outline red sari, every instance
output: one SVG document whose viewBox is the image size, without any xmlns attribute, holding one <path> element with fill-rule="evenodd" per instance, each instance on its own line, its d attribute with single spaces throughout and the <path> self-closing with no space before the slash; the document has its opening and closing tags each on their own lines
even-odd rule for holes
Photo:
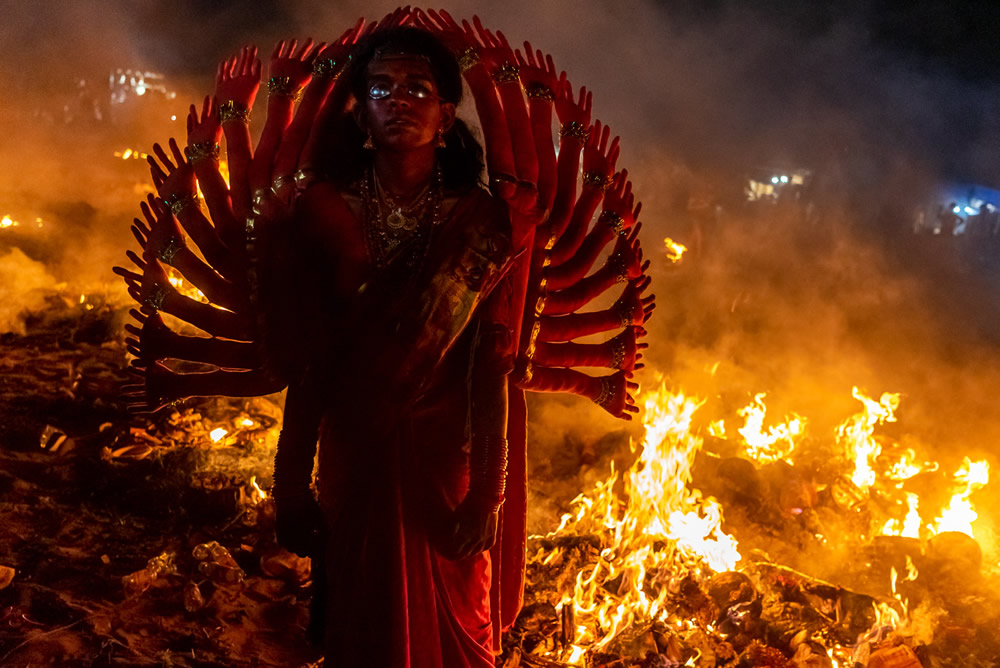
<svg viewBox="0 0 1000 668">
<path fill-rule="evenodd" d="M 504 515 L 513 521 L 512 539 L 494 549 L 495 564 L 489 551 L 454 562 L 439 554 L 433 535 L 444 513 L 460 504 L 468 489 L 471 424 L 470 378 L 480 364 L 508 372 L 513 356 L 509 326 L 512 311 L 511 280 L 495 278 L 476 285 L 475 306 L 463 317 L 461 305 L 448 306 L 438 293 L 431 272 L 474 278 L 476 273 L 454 258 L 471 256 L 468 244 L 454 244 L 473 227 L 484 224 L 509 228 L 504 205 L 477 188 L 460 199 L 431 241 L 421 300 L 398 300 L 404 313 L 400 340 L 389 341 L 381 371 L 385 392 L 401 392 L 398 405 L 385 397 L 386 419 L 392 426 L 373 439 L 371 426 L 330 410 L 323 421 L 319 449 L 319 500 L 327 523 L 326 568 L 327 589 L 326 660 L 330 666 L 454 667 L 493 667 L 494 636 L 514 619 L 496 609 L 503 589 L 519 592 L 523 576 L 524 490 L 509 489 Z M 512 443 L 512 469 L 523 469 L 523 444 Z M 389 284 L 386 294 L 406 292 L 405 286 Z M 441 302 L 446 308 L 428 311 L 426 304 Z M 350 354 L 363 356 L 364 344 Z M 413 401 L 401 398 L 413 388 Z M 415 361 L 411 349 L 423 349 Z M 365 341 L 365 333 L 357 332 L 356 340 Z"/>
</svg>

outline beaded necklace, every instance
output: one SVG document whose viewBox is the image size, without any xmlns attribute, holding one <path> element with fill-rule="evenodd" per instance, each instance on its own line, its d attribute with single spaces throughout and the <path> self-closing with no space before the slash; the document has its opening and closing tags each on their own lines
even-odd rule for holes
<svg viewBox="0 0 1000 668">
<path fill-rule="evenodd" d="M 409 204 L 404 204 L 384 190 L 373 166 L 361 181 L 361 191 L 364 213 L 364 231 L 369 260 L 380 270 L 400 259 L 409 270 L 416 272 L 422 264 L 434 229 L 441 223 L 440 212 L 443 196 L 441 167 L 436 167 L 434 177 Z"/>
</svg>

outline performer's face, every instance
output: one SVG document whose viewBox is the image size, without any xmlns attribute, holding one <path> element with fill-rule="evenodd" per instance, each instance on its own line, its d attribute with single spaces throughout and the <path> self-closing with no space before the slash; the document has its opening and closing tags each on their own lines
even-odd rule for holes
<svg viewBox="0 0 1000 668">
<path fill-rule="evenodd" d="M 439 132 L 446 133 L 454 121 L 455 105 L 441 100 L 429 64 L 419 59 L 399 57 L 374 60 L 368 65 L 367 72 L 368 99 L 364 101 L 363 112 L 359 119 L 363 129 L 371 134 L 376 148 L 394 150 L 411 150 L 434 145 Z"/>
</svg>

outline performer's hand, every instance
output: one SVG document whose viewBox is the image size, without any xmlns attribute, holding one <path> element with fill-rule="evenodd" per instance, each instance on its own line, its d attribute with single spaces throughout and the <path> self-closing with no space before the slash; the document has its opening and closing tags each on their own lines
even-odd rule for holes
<svg viewBox="0 0 1000 668">
<path fill-rule="evenodd" d="M 172 333 L 156 311 L 145 306 L 141 306 L 140 309 L 130 309 L 129 313 L 138 324 L 126 323 L 124 327 L 129 336 L 125 338 L 126 349 L 131 355 L 142 360 L 152 361 L 162 357 L 167 348 Z"/>
<path fill-rule="evenodd" d="M 633 376 L 632 372 L 623 369 L 610 376 L 606 377 L 611 384 L 612 391 L 610 396 L 604 403 L 598 404 L 613 416 L 628 421 L 632 421 L 632 415 L 639 412 L 639 408 L 635 404 L 634 394 L 639 390 L 639 384 L 631 380 Z"/>
<path fill-rule="evenodd" d="M 584 146 L 583 151 L 582 169 L 584 174 L 595 173 L 604 177 L 606 183 L 611 181 L 620 151 L 619 142 L 620 138 L 616 136 L 613 140 L 609 142 L 610 134 L 610 127 L 602 125 L 601 121 L 597 121 L 591 130 L 590 136 Z"/>
<path fill-rule="evenodd" d="M 488 550 L 495 544 L 498 521 L 498 512 L 493 511 L 490 506 L 470 493 L 456 509 L 447 516 L 439 541 L 438 549 L 445 557 L 456 561 Z"/>
<path fill-rule="evenodd" d="M 273 490 L 275 505 L 275 535 L 280 546 L 302 557 L 311 556 L 321 547 L 323 519 L 321 509 L 310 491 L 307 489 L 300 492 L 284 493 L 278 490 Z"/>
<path fill-rule="evenodd" d="M 217 71 L 215 97 L 219 105 L 232 101 L 248 109 L 252 108 L 260 84 L 261 72 L 261 64 L 257 56 L 257 48 L 251 44 L 241 50 L 239 54 L 221 62 Z"/>
<path fill-rule="evenodd" d="M 174 160 L 171 160 L 161 146 L 157 142 L 152 146 L 156 157 L 152 155 L 147 156 L 147 161 L 150 166 L 152 180 L 161 198 L 171 201 L 177 197 L 191 195 L 196 193 L 196 179 L 193 169 L 185 158 L 174 138 L 170 138 L 168 143 Z M 157 157 L 162 165 L 157 163 Z"/>
<path fill-rule="evenodd" d="M 138 358 L 132 359 L 127 370 L 133 382 L 121 386 L 121 398 L 124 402 L 127 412 L 134 414 L 146 414 L 153 413 L 169 405 L 178 395 L 171 395 L 168 387 L 180 376 L 159 362 L 151 359 Z"/>
<path fill-rule="evenodd" d="M 129 295 L 138 303 L 148 305 L 155 309 L 157 304 L 162 304 L 167 295 L 176 294 L 176 290 L 170 283 L 165 272 L 156 259 L 152 259 L 146 252 L 141 259 L 130 250 L 126 254 L 142 273 L 138 274 L 122 267 L 118 266 L 113 267 L 113 272 L 125 280 Z"/>
<path fill-rule="evenodd" d="M 628 230 L 633 226 L 641 208 L 641 203 L 636 206 L 631 182 L 628 178 L 628 170 L 623 170 L 613 177 L 611 185 L 605 192 L 603 200 L 603 212 L 610 212 L 618 215 L 621 219 L 622 230 Z"/>
<path fill-rule="evenodd" d="M 636 371 L 642 369 L 645 365 L 639 361 L 643 358 L 642 350 L 648 347 L 648 343 L 638 341 L 648 333 L 643 327 L 632 326 L 626 328 L 606 343 L 612 348 L 620 346 L 623 351 L 621 362 L 617 368 L 627 371 Z"/>
<path fill-rule="evenodd" d="M 473 15 L 473 22 L 476 36 L 480 44 L 478 51 L 482 60 L 491 72 L 503 65 L 514 65 L 517 61 L 513 50 L 504 34 L 500 30 L 496 33 L 484 27 L 478 15 Z M 463 21 L 464 29 L 468 34 L 469 30 L 467 22 Z"/>
<path fill-rule="evenodd" d="M 608 261 L 614 262 L 617 269 L 623 269 L 627 280 L 639 278 L 648 268 L 651 264 L 647 259 L 644 263 L 641 247 L 638 240 L 638 236 L 634 231 L 638 228 L 634 228 L 625 236 L 618 236 L 616 244 L 611 256 Z"/>
<path fill-rule="evenodd" d="M 204 143 L 218 144 L 221 138 L 222 130 L 218 116 L 218 106 L 215 98 L 205 95 L 200 115 L 196 106 L 192 104 L 189 109 L 189 114 L 187 118 L 187 139 L 188 145 Z"/>
<path fill-rule="evenodd" d="M 590 123 L 593 97 L 591 92 L 587 91 L 586 87 L 581 87 L 579 91 L 579 99 L 574 99 L 573 85 L 568 81 L 565 72 L 561 72 L 557 86 L 555 90 L 556 96 L 555 104 L 556 114 L 561 124 L 565 125 L 574 122 L 583 127 L 589 127 Z"/>
<path fill-rule="evenodd" d="M 559 79 L 551 55 L 544 54 L 541 50 L 534 51 L 529 41 L 524 41 L 525 52 L 523 56 L 520 50 L 515 50 L 515 55 L 519 69 L 519 74 L 522 85 L 526 90 L 533 85 L 543 86 L 556 93 Z"/>
<path fill-rule="evenodd" d="M 296 39 L 278 41 L 272 53 L 268 72 L 270 77 L 289 77 L 291 88 L 296 90 L 300 89 L 308 83 L 312 75 L 312 65 L 318 53 L 326 46 L 322 43 L 314 45 L 313 40 L 309 38 L 299 46 Z"/>
<path fill-rule="evenodd" d="M 318 51 L 315 58 L 321 60 L 331 60 L 339 64 L 345 61 L 350 51 L 363 33 L 366 26 L 364 17 L 358 19 L 356 23 L 342 34 L 337 40 L 329 44 L 322 44 L 317 47 Z"/>
<path fill-rule="evenodd" d="M 140 206 L 145 222 L 137 218 L 133 218 L 132 232 L 145 252 L 154 257 L 162 257 L 163 251 L 172 245 L 177 248 L 182 248 L 186 247 L 185 237 L 171 211 L 161 199 L 148 195 L 147 202 L 141 202 Z"/>
<path fill-rule="evenodd" d="M 622 325 L 627 326 L 638 326 L 644 324 L 651 316 L 652 312 L 655 308 L 655 294 L 644 298 L 643 293 L 651 282 L 651 278 L 647 276 L 640 276 L 631 280 L 618 300 L 612 305 L 612 310 L 620 314 L 623 320 L 627 318 L 628 322 Z"/>
<path fill-rule="evenodd" d="M 479 44 L 475 37 L 472 28 L 466 22 L 465 26 L 460 26 L 450 14 L 444 10 L 436 11 L 429 8 L 426 13 L 418 9 L 413 16 L 417 26 L 432 33 L 454 53 L 459 54 L 469 47 L 478 48 Z"/>
</svg>

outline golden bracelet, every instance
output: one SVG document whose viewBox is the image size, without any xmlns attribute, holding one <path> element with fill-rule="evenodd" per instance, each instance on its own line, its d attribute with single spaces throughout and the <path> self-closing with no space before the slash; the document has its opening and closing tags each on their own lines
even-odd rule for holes
<svg viewBox="0 0 1000 668">
<path fill-rule="evenodd" d="M 598 222 L 607 224 L 620 236 L 624 236 L 626 233 L 625 226 L 623 217 L 612 211 L 608 210 L 604 210 L 598 218 Z"/>
<path fill-rule="evenodd" d="M 289 76 L 273 76 L 268 81 L 268 90 L 270 95 L 286 97 L 296 101 L 301 97 L 302 92 L 302 88 L 296 86 Z"/>
<path fill-rule="evenodd" d="M 527 98 L 552 102 L 555 100 L 555 95 L 552 89 L 542 83 L 536 82 L 532 82 L 526 89 L 526 94 Z"/>
<path fill-rule="evenodd" d="M 164 285 L 158 282 L 154 282 L 150 293 L 142 300 L 145 305 L 156 310 L 160 310 L 169 294 L 169 289 Z"/>
<path fill-rule="evenodd" d="M 596 171 L 588 171 L 583 174 L 582 181 L 584 186 L 594 186 L 602 190 L 602 191 L 607 189 L 611 183 L 611 179 L 600 172 Z"/>
<path fill-rule="evenodd" d="M 474 47 L 468 47 L 459 54 L 457 58 L 461 72 L 464 73 L 476 66 L 481 62 L 481 57 Z"/>
<path fill-rule="evenodd" d="M 172 214 L 178 217 L 183 210 L 192 205 L 200 207 L 200 202 L 197 193 L 179 193 L 170 195 L 164 198 L 164 202 L 170 207 Z"/>
<path fill-rule="evenodd" d="M 616 337 L 610 341 L 611 360 L 610 358 L 610 368 L 622 370 L 626 352 L 626 346 L 625 341 Z"/>
<path fill-rule="evenodd" d="M 172 236 L 164 247 L 158 252 L 158 258 L 165 263 L 172 266 L 175 257 L 179 251 L 185 248 L 185 244 L 183 240 Z"/>
<path fill-rule="evenodd" d="M 250 112 L 249 108 L 242 104 L 232 100 L 221 103 L 219 110 L 219 118 L 220 124 L 224 124 L 230 121 L 236 120 L 245 124 L 249 124 L 250 120 Z"/>
<path fill-rule="evenodd" d="M 590 133 L 589 128 L 575 121 L 571 121 L 560 128 L 560 136 L 563 138 L 572 138 L 584 143 L 589 139 Z"/>
<path fill-rule="evenodd" d="M 615 390 L 612 379 L 613 375 L 611 376 L 603 376 L 599 378 L 600 386 L 600 391 L 598 397 L 594 400 L 597 405 L 607 408 L 615 396 Z"/>
<path fill-rule="evenodd" d="M 616 315 L 619 319 L 619 326 L 622 328 L 626 328 L 633 325 L 633 320 L 635 313 L 635 305 L 621 299 L 619 299 L 611 308 L 612 313 Z"/>
<path fill-rule="evenodd" d="M 615 271 L 617 284 L 628 281 L 628 265 L 626 257 L 623 253 L 613 253 L 609 258 L 608 265 Z"/>
<path fill-rule="evenodd" d="M 491 75 L 494 82 L 497 85 L 519 81 L 519 68 L 517 65 L 509 63 L 505 63 L 496 70 Z"/>
<path fill-rule="evenodd" d="M 322 78 L 338 79 L 344 69 L 339 67 L 337 62 L 329 57 L 325 59 L 317 59 L 313 64 L 312 72 L 315 77 Z"/>
<path fill-rule="evenodd" d="M 219 158 L 220 152 L 220 147 L 218 143 L 212 142 L 194 142 L 185 147 L 184 152 L 188 162 L 193 164 L 205 159 L 210 159 L 216 162 Z"/>
</svg>

